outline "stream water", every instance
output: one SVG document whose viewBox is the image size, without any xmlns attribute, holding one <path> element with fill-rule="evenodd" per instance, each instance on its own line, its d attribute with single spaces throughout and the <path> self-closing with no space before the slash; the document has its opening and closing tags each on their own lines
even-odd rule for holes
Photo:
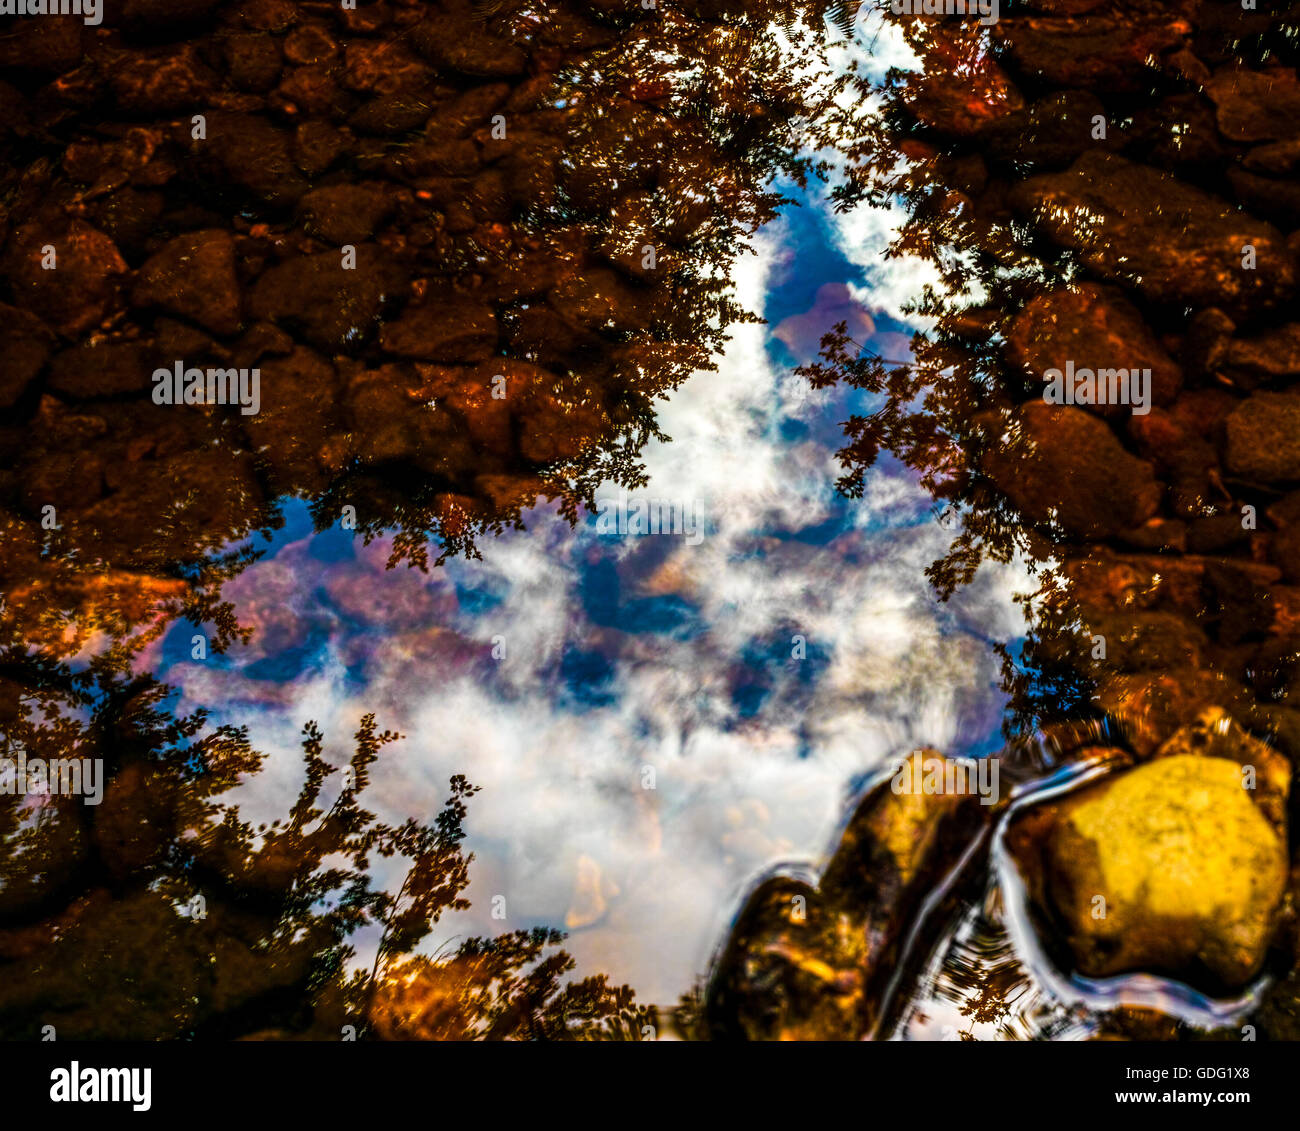
<svg viewBox="0 0 1300 1131">
<path fill-rule="evenodd" d="M 1299 755 L 1300 459 L 1297 202 L 1300 120 L 1293 14 L 1217 8 L 1210 0 L 1006 2 L 990 19 L 841 4 L 497 0 L 123 3 L 97 27 L 68 16 L 0 19 L 0 282 L 0 969 L 0 1034 L 84 1037 L 530 1037 L 1181 1038 L 1242 1028 L 1289 1036 L 1297 991 L 1290 873 L 1290 760 Z M 1003 773 L 984 800 L 886 784 L 910 752 Z M 99 768 L 99 797 L 77 796 L 18 758 Z M 255 405 L 214 394 L 234 370 L 257 382 Z M 1044 395 L 1048 375 L 1094 372 L 1102 382 Z"/>
</svg>

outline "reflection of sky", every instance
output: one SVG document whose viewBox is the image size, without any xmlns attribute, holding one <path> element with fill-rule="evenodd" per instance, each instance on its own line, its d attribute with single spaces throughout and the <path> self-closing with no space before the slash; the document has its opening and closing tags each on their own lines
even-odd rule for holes
<svg viewBox="0 0 1300 1131">
<path fill-rule="evenodd" d="M 407 736 L 381 758 L 367 804 L 387 817 L 433 815 L 454 772 L 482 787 L 468 817 L 473 909 L 440 924 L 436 941 L 535 924 L 567 926 L 580 973 L 604 970 L 651 1002 L 672 1003 L 703 968 L 748 880 L 778 859 L 823 853 L 854 783 L 893 754 L 927 743 L 952 752 L 982 752 L 995 745 L 1002 703 L 989 641 L 1017 634 L 1013 570 L 990 569 L 946 607 L 934 602 L 922 571 L 948 544 L 912 474 L 892 462 L 876 470 L 861 502 L 834 493 L 841 422 L 862 405 L 860 393 L 814 392 L 790 372 L 834 321 L 846 319 L 877 353 L 895 358 L 908 340 L 898 312 L 916 273 L 877 258 L 885 233 L 875 220 L 837 218 L 815 203 L 787 211 L 737 266 L 739 297 L 768 316 L 768 326 L 738 327 L 716 373 L 698 373 L 665 404 L 659 424 L 674 440 L 646 451 L 650 487 L 633 495 L 700 507 L 704 540 L 596 534 L 594 515 L 575 531 L 542 508 L 530 515 L 526 530 L 483 543 L 481 562 L 456 561 L 428 575 L 402 567 L 385 572 L 386 544 L 363 546 L 341 530 L 313 536 L 304 505 L 293 502 L 265 557 L 226 587 L 241 622 L 257 628 L 251 645 L 201 663 L 189 659 L 190 626 L 176 626 L 158 648 L 159 675 L 181 689 L 184 708 L 212 707 L 215 721 L 248 723 L 253 743 L 273 756 L 244 794 L 246 817 L 265 820 L 297 794 L 299 728 L 316 718 L 340 762 L 365 711 Z M 495 895 L 506 896 L 506 920 L 490 918 Z"/>
</svg>

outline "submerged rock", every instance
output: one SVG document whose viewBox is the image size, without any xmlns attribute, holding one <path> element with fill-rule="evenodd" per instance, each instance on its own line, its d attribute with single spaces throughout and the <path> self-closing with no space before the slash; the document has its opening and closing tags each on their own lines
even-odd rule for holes
<svg viewBox="0 0 1300 1131">
<path fill-rule="evenodd" d="M 401 267 L 374 245 L 365 244 L 356 248 L 356 270 L 344 269 L 338 251 L 329 251 L 289 260 L 267 270 L 252 289 L 249 310 L 255 318 L 284 323 L 300 330 L 310 343 L 329 352 L 365 339 L 372 334 L 385 303 L 405 292 L 406 279 Z"/>
<path fill-rule="evenodd" d="M 1206 85 L 1206 92 L 1215 105 L 1219 128 L 1225 136 L 1235 141 L 1254 142 L 1293 139 L 1300 135 L 1300 87 L 1293 69 L 1277 68 L 1264 73 L 1243 69 L 1226 69 L 1218 71 Z"/>
<path fill-rule="evenodd" d="M 1014 20 L 997 24 L 995 35 L 1004 42 L 1018 70 L 1056 85 L 1107 92 L 1133 92 L 1150 83 L 1145 70 L 1154 70 L 1158 57 L 1182 46 L 1192 29 L 1186 21 L 1171 19 L 1164 12 L 1143 21 L 1138 13 L 1126 12 L 1121 17 L 1096 16 L 1085 21 L 1070 17 Z"/>
<path fill-rule="evenodd" d="M 137 306 L 155 306 L 189 319 L 216 334 L 227 335 L 237 331 L 240 323 L 240 302 L 234 242 L 229 233 L 220 229 L 188 233 L 169 241 L 142 266 L 131 297 Z"/>
<path fill-rule="evenodd" d="M 1259 392 L 1244 401 L 1227 419 L 1226 467 L 1229 472 L 1247 479 L 1271 483 L 1300 481 L 1300 393 Z"/>
<path fill-rule="evenodd" d="M 1007 334 L 1008 359 L 1028 370 L 1031 389 L 1049 368 L 1064 369 L 1068 360 L 1097 372 L 1103 369 L 1150 370 L 1149 394 L 1154 404 L 1167 404 L 1177 395 L 1182 383 L 1182 369 L 1160 344 L 1135 307 L 1119 293 L 1087 283 L 1073 288 L 1054 290 L 1034 297 L 1017 315 Z M 1108 403 L 1091 407 L 1102 415 L 1132 414 L 1131 405 Z"/>
<path fill-rule="evenodd" d="M 1077 252 L 1086 267 L 1107 279 L 1131 284 L 1152 301 L 1220 307 L 1230 312 L 1249 312 L 1256 303 L 1273 304 L 1293 293 L 1297 264 L 1278 229 L 1171 175 L 1106 152 L 1087 151 L 1067 171 L 1033 177 L 1012 189 L 1011 200 L 1021 211 L 1034 214 L 1037 224 L 1056 242 Z M 1253 249 L 1254 269 L 1248 268 L 1243 259 L 1247 245 Z"/>
<path fill-rule="evenodd" d="M 927 788 L 927 783 L 971 782 L 974 764 L 945 758 L 936 751 L 922 749 L 900 762 L 894 777 L 881 783 L 859 804 L 817 886 L 792 876 L 771 876 L 752 893 L 737 918 L 711 978 L 706 995 L 702 1036 L 750 1039 L 859 1039 L 872 1033 L 881 1019 L 887 988 L 917 910 L 997 807 L 981 805 L 975 792 Z"/>
<path fill-rule="evenodd" d="M 1170 974 L 1215 991 L 1238 989 L 1261 971 L 1271 942 L 1287 877 L 1285 802 L 1290 770 L 1282 757 L 1228 722 L 1222 712 L 1210 711 L 1168 740 L 1151 761 L 1066 798 L 1032 808 L 1013 825 L 1008 839 L 1040 907 L 1069 950 L 1078 972 L 1093 978 L 1140 971 Z"/>
<path fill-rule="evenodd" d="M 1126 452 L 1106 423 L 1081 409 L 1068 406 L 1052 406 L 1036 400 L 1021 407 L 1018 420 L 1025 442 L 1018 450 L 1003 446 L 988 454 L 985 471 L 1027 517 L 1039 523 L 1055 519 L 1066 531 L 1087 536 L 1110 537 L 1142 524 L 1154 514 L 1160 501 L 1160 487 L 1149 464 Z"/>
</svg>

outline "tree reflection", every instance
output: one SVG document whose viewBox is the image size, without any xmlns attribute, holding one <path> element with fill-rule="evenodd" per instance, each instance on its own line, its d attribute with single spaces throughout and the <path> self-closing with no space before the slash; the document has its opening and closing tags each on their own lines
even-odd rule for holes
<svg viewBox="0 0 1300 1131">
<path fill-rule="evenodd" d="M 242 727 L 204 730 L 201 715 L 178 721 L 164 713 L 165 687 L 142 683 L 96 712 L 78 745 L 108 756 L 110 785 L 100 807 L 86 807 L 79 798 L 5 798 L 0 827 L 3 988 L 0 992 L 0 1029 L 8 1038 L 123 1039 L 268 1037 L 306 1039 L 568 1039 L 615 1035 L 637 1040 L 654 1021 L 653 1009 L 635 1005 L 631 988 L 610 986 L 603 975 L 563 984 L 575 963 L 559 946 L 563 934 L 543 929 L 463 942 L 449 957 L 414 954 L 444 912 L 464 910 L 472 856 L 461 850 L 468 799 L 477 791 L 461 776 L 452 777 L 447 799 L 432 821 L 388 825 L 362 804 L 373 765 L 397 734 L 377 730 L 373 715 L 361 719 L 348 765 L 335 768 L 322 757 L 323 735 L 309 723 L 302 742 L 304 783 L 287 816 L 255 826 L 241 818 L 232 790 L 264 764 Z M 353 938 L 359 933 L 379 936 L 370 969 L 357 969 Z M 376 857 L 401 862 L 402 882 L 383 886 L 371 873 Z"/>
</svg>

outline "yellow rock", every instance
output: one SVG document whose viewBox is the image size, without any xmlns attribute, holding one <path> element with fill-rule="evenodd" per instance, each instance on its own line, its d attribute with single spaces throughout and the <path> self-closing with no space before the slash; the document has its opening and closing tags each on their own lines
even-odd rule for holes
<svg viewBox="0 0 1300 1131">
<path fill-rule="evenodd" d="M 1173 754 L 1113 778 L 1065 803 L 1047 846 L 1050 898 L 1065 920 L 1067 934 L 1081 972 L 1094 977 L 1141 969 L 1195 976 L 1208 972 L 1226 986 L 1239 986 L 1255 975 L 1263 962 L 1286 877 L 1285 829 L 1273 826 L 1243 784 L 1243 766 L 1224 758 Z"/>
</svg>

